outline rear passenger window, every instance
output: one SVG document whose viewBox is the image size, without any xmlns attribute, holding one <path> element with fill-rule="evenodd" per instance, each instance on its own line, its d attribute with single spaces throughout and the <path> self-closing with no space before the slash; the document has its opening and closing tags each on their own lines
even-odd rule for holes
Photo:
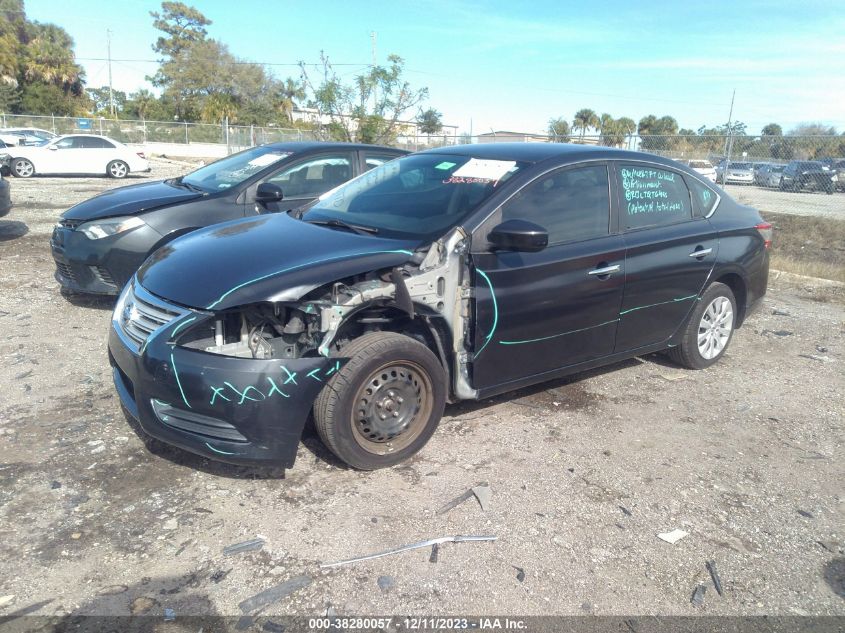
<svg viewBox="0 0 845 633">
<path fill-rule="evenodd" d="M 549 244 L 553 244 L 593 238 L 607 235 L 609 231 L 609 219 L 610 211 L 607 168 L 603 165 L 557 170 L 539 178 L 522 189 L 502 207 L 502 221 L 513 219 L 524 219 L 544 227 L 549 233 Z"/>
<path fill-rule="evenodd" d="M 371 153 L 365 153 L 365 171 L 378 167 L 387 162 L 397 157 L 394 155 L 387 155 Z"/>
<path fill-rule="evenodd" d="M 713 209 L 717 200 L 717 195 L 708 187 L 697 180 L 691 177 L 687 179 L 692 195 L 694 201 L 697 208 L 697 215 L 704 217 L 708 216 Z"/>
<path fill-rule="evenodd" d="M 690 194 L 681 175 L 675 172 L 657 168 L 647 165 L 621 164 L 619 170 L 622 206 L 622 224 L 627 229 L 634 229 L 672 224 L 692 219 Z"/>
</svg>

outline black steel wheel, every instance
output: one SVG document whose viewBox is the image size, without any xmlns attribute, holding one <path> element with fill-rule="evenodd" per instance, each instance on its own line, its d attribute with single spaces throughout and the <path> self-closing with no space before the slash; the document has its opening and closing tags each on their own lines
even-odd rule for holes
<svg viewBox="0 0 845 633">
<path fill-rule="evenodd" d="M 433 434 L 442 416 L 446 398 L 446 375 L 437 357 L 422 343 L 403 335 L 390 332 L 373 332 L 354 340 L 340 352 L 351 359 L 327 382 L 314 405 L 315 426 L 322 440 L 335 455 L 354 468 L 368 470 L 390 466 L 403 461 L 420 450 Z"/>
</svg>

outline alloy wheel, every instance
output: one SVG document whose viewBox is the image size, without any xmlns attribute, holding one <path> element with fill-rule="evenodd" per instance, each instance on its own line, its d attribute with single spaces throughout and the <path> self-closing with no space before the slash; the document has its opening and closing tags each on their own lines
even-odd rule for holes
<svg viewBox="0 0 845 633">
<path fill-rule="evenodd" d="M 728 298 L 723 296 L 717 296 L 707 307 L 703 313 L 698 328 L 697 344 L 699 352 L 704 359 L 711 360 L 721 354 L 729 341 L 733 327 L 734 319 L 732 304 Z"/>
</svg>

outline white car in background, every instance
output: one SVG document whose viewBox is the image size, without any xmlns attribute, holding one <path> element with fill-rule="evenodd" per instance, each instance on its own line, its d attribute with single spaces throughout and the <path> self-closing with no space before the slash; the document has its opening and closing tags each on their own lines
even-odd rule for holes
<svg viewBox="0 0 845 633">
<path fill-rule="evenodd" d="M 0 140 L 9 146 L 26 145 L 36 145 L 57 137 L 55 133 L 43 129 L 37 128 L 12 127 L 0 129 Z"/>
<path fill-rule="evenodd" d="M 696 160 L 695 159 L 687 161 L 688 166 L 703 177 L 708 179 L 712 182 L 716 183 L 716 171 L 713 165 L 708 160 Z"/>
<path fill-rule="evenodd" d="M 34 175 L 57 174 L 70 174 L 105 175 L 115 178 L 123 178 L 131 172 L 147 172 L 151 170 L 145 155 L 113 139 L 103 136 L 84 134 L 59 136 L 38 146 L 20 146 L 7 148 L 2 152 L 9 155 L 10 173 L 16 177 L 27 178 Z"/>
</svg>

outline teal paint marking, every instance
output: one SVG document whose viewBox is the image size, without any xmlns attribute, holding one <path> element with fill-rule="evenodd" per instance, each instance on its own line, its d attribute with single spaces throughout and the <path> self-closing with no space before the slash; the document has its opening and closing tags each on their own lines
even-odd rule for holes
<svg viewBox="0 0 845 633">
<path fill-rule="evenodd" d="M 287 378 L 283 384 L 293 383 L 294 385 L 298 384 L 295 379 L 298 372 L 293 372 L 289 371 L 286 367 L 282 365 L 281 368 L 287 375 Z"/>
<path fill-rule="evenodd" d="M 318 373 L 321 370 L 318 368 L 316 368 L 307 374 L 307 376 L 316 380 L 319 382 L 322 382 L 320 378 L 314 374 Z"/>
<path fill-rule="evenodd" d="M 338 371 L 340 367 L 340 362 L 336 361 L 335 365 L 330 368 L 325 374 L 325 376 L 329 376 L 334 373 Z"/>
<path fill-rule="evenodd" d="M 618 322 L 619 318 L 604 322 L 599 324 L 557 334 L 539 338 L 525 340 L 507 341 L 499 341 L 499 344 L 506 345 L 515 345 L 538 342 L 560 337 L 601 327 Z"/>
<path fill-rule="evenodd" d="M 174 375 L 184 403 L 189 409 L 192 408 L 187 399 L 184 392 L 178 373 L 174 358 L 172 352 L 170 357 Z"/>
<path fill-rule="evenodd" d="M 271 385 L 271 389 L 266 395 L 268 398 L 275 392 L 286 398 L 290 397 L 289 395 L 281 391 L 271 377 L 268 376 L 267 379 Z"/>
<path fill-rule="evenodd" d="M 361 253 L 349 254 L 316 260 L 279 270 L 250 280 L 237 285 L 221 295 L 217 300 L 207 306 L 207 309 L 211 309 L 220 303 L 229 295 L 237 290 L 246 286 L 274 276 L 316 264 L 347 259 L 359 256 L 373 255 L 378 254 L 404 254 L 410 256 L 414 253 L 403 249 L 398 250 L 376 251 Z"/>
<path fill-rule="evenodd" d="M 237 453 L 223 451 L 216 448 L 211 445 L 207 442 L 204 444 L 211 450 L 216 453 L 224 455 L 236 455 Z"/>
<path fill-rule="evenodd" d="M 635 311 L 649 308 L 657 306 L 662 305 L 680 302 L 689 300 L 698 299 L 697 295 L 691 295 L 689 296 L 677 298 L 667 301 L 637 307 L 626 310 L 619 312 L 620 316 Z"/>
<path fill-rule="evenodd" d="M 237 404 L 239 405 L 243 404 L 245 400 L 249 400 L 255 402 L 260 401 L 256 398 L 248 397 L 248 393 L 252 390 L 262 396 L 261 400 L 265 400 L 266 396 L 260 391 L 255 387 L 251 385 L 247 386 L 242 392 L 236 388 L 229 382 L 225 382 L 223 383 L 235 392 L 235 393 L 239 395 L 241 399 Z"/>
<path fill-rule="evenodd" d="M 476 358 L 485 348 L 489 343 L 493 336 L 497 327 L 498 319 L 498 307 L 494 289 L 491 281 L 485 272 L 479 269 L 476 269 L 486 282 L 490 290 L 493 304 L 493 308 L 494 314 L 492 327 L 483 344 L 475 355 Z"/>
<path fill-rule="evenodd" d="M 211 386 L 213 393 L 211 400 L 209 404 L 214 406 L 215 401 L 218 396 L 222 399 L 226 401 L 231 402 L 230 398 L 229 398 L 222 393 L 226 388 Z"/>
<path fill-rule="evenodd" d="M 196 317 L 191 317 L 191 318 L 183 321 L 176 326 L 171 332 L 171 340 L 174 339 L 178 331 L 182 329 L 183 327 L 196 320 Z"/>
</svg>

